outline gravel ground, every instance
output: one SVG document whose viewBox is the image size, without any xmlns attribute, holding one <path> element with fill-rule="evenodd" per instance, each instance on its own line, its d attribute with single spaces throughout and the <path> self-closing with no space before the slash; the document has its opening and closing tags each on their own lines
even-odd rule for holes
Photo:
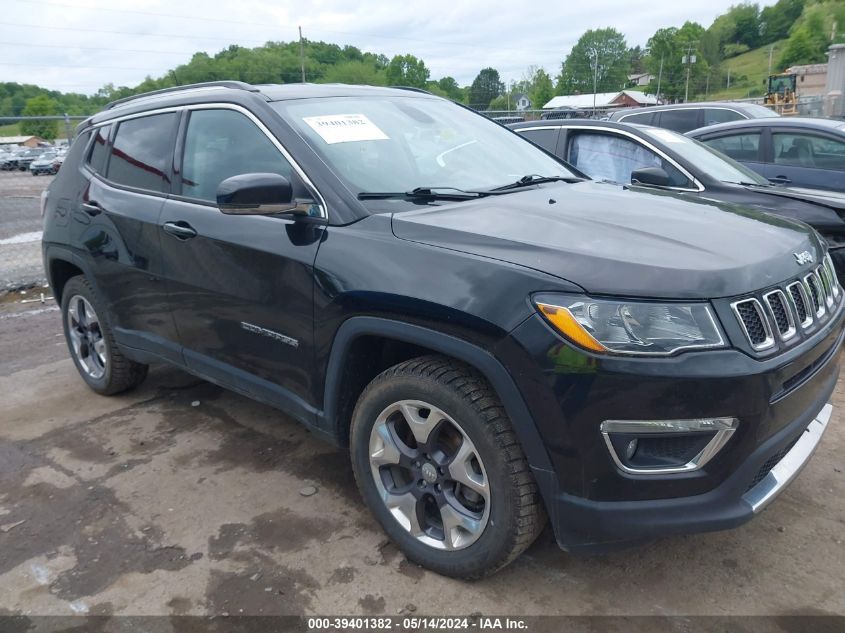
<svg viewBox="0 0 845 633">
<path fill-rule="evenodd" d="M 0 293 L 13 289 L 44 282 L 44 276 L 41 255 L 41 238 L 40 193 L 52 182 L 53 176 L 43 176 L 35 177 L 27 172 L 11 171 L 0 171 Z"/>
<path fill-rule="evenodd" d="M 645 546 L 601 556 L 575 557 L 560 551 L 547 531 L 524 556 L 495 576 L 472 584 L 443 578 L 412 565 L 391 545 L 363 506 L 353 483 L 347 455 L 328 447 L 281 413 L 167 367 L 154 367 L 147 382 L 133 393 L 111 398 L 97 397 L 85 387 L 68 358 L 55 305 L 13 303 L 10 296 L 0 307 L 0 391 L 5 399 L 0 420 L 0 614 L 119 614 L 123 615 L 238 614 L 396 614 L 413 606 L 417 614 L 581 614 L 638 615 L 845 614 L 845 434 L 841 416 L 845 389 L 841 380 L 834 396 L 835 413 L 819 450 L 804 472 L 772 506 L 747 526 L 728 532 L 664 539 Z M 318 489 L 312 497 L 299 494 L 308 485 Z"/>
</svg>

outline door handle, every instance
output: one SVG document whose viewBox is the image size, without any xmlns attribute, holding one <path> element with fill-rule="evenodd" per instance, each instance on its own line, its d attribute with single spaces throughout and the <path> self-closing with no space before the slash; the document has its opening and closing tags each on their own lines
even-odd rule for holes
<svg viewBox="0 0 845 633">
<path fill-rule="evenodd" d="M 175 222 L 166 222 L 163 226 L 163 230 L 169 234 L 181 240 L 191 239 L 197 235 L 197 231 L 186 222 L 182 221 L 177 221 Z"/>
<path fill-rule="evenodd" d="M 769 178 L 769 181 L 775 184 L 789 184 L 793 181 L 785 176 L 777 176 Z"/>
<path fill-rule="evenodd" d="M 89 200 L 81 204 L 82 209 L 88 214 L 92 216 L 95 216 L 102 212 L 102 208 L 100 204 L 94 200 Z"/>
</svg>

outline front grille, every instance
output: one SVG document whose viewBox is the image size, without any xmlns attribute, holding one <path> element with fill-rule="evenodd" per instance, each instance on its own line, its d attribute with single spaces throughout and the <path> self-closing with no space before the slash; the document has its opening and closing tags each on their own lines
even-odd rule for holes
<svg viewBox="0 0 845 633">
<path fill-rule="evenodd" d="M 745 297 L 730 303 L 731 307 L 751 348 L 758 353 L 776 347 L 776 340 L 787 342 L 806 330 L 809 335 L 815 331 L 816 324 L 823 324 L 835 314 L 845 298 L 836 276 L 831 273 L 832 264 L 828 255 L 815 270 L 759 295 Z"/>
<path fill-rule="evenodd" d="M 734 309 L 739 318 L 745 333 L 754 348 L 760 350 L 771 344 L 771 337 L 769 333 L 767 321 L 759 303 L 756 299 L 747 299 L 734 304 Z"/>
<path fill-rule="evenodd" d="M 762 465 L 749 485 L 746 492 L 760 483 L 778 463 L 780 463 L 801 437 L 800 434 L 785 447 L 773 455 Z"/>
</svg>

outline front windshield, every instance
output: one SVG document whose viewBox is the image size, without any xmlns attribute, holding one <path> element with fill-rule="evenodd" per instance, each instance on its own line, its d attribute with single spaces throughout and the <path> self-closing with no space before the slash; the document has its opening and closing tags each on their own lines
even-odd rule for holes
<svg viewBox="0 0 845 633">
<path fill-rule="evenodd" d="M 668 130 L 656 128 L 642 129 L 645 133 L 665 145 L 700 171 L 717 180 L 730 183 L 747 183 L 766 186 L 770 184 L 766 179 L 725 155 L 695 140 Z"/>
<path fill-rule="evenodd" d="M 272 105 L 293 125 L 312 147 L 353 192 L 405 192 L 420 187 L 484 190 L 507 185 L 529 174 L 547 177 L 575 177 L 565 166 L 527 141 L 486 118 L 439 98 L 413 97 L 336 97 L 279 102 Z"/>
</svg>

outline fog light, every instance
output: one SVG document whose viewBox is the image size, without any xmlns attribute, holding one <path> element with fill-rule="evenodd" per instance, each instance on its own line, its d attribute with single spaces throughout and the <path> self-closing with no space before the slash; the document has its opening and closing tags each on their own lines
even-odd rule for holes
<svg viewBox="0 0 845 633">
<path fill-rule="evenodd" d="M 738 419 L 726 417 L 682 420 L 608 420 L 602 423 L 600 428 L 610 455 L 618 467 L 626 473 L 647 475 L 692 472 L 703 467 L 724 447 L 738 426 Z"/>
</svg>

